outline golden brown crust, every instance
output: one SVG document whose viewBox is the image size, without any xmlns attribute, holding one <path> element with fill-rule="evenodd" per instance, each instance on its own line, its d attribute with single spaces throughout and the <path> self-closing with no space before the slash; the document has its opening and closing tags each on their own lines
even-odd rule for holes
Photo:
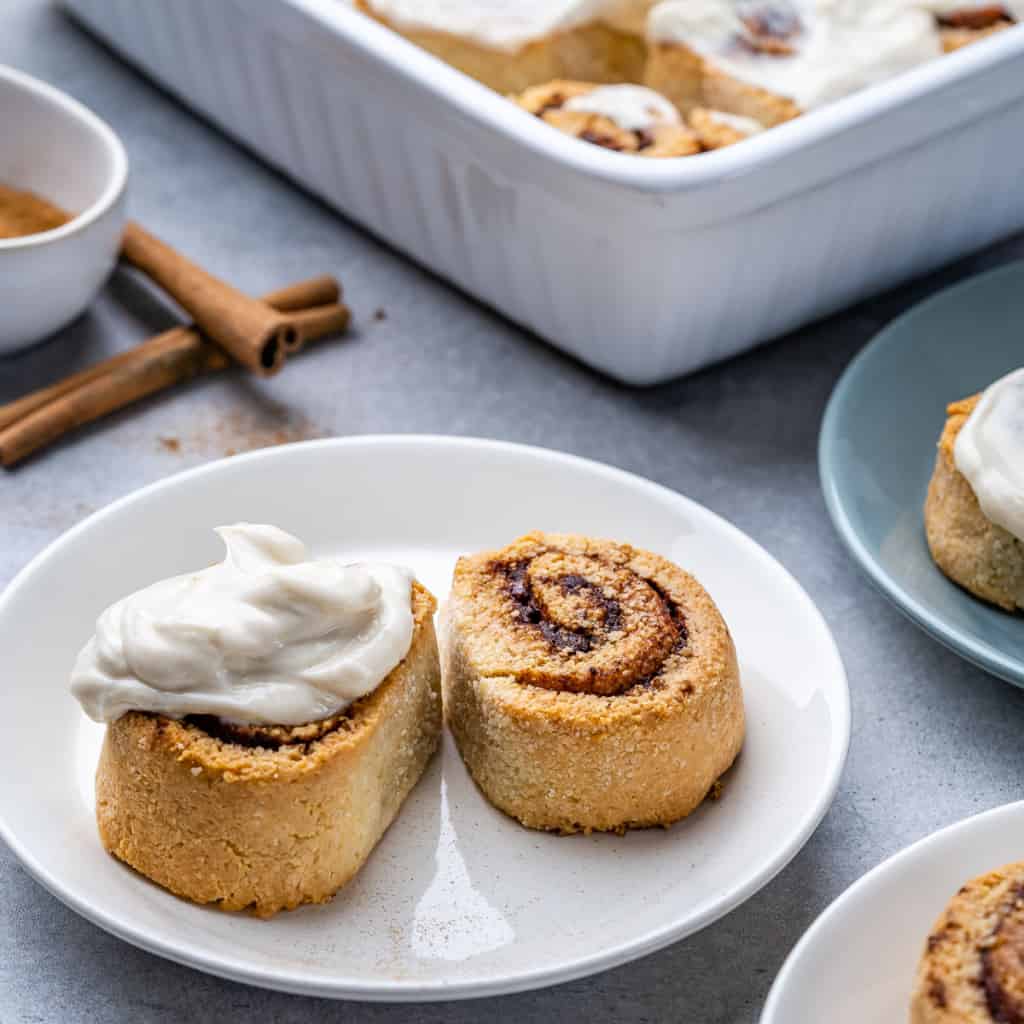
<svg viewBox="0 0 1024 1024">
<path fill-rule="evenodd" d="M 668 824 L 692 812 L 736 758 L 744 735 L 744 714 L 735 651 L 727 629 L 710 597 L 693 578 L 659 556 L 620 544 L 576 536 L 533 533 L 504 549 L 460 560 L 443 621 L 445 715 L 472 776 L 490 801 L 529 827 L 565 832 L 620 829 Z M 542 600 L 542 620 L 537 621 L 531 604 L 515 594 L 521 587 L 502 567 L 526 562 L 536 564 L 535 580 L 548 580 L 549 595 L 568 582 L 570 602 L 549 618 L 550 600 Z M 621 569 L 634 576 L 637 588 L 647 581 L 664 595 L 674 626 L 640 600 L 633 615 L 607 608 L 608 601 L 621 606 L 632 600 L 629 585 L 622 587 Z M 591 639 L 589 650 L 573 652 L 557 634 L 571 625 L 574 604 L 577 622 Z M 583 679 L 595 670 L 595 692 L 575 692 L 549 684 Z M 577 576 L 603 592 L 581 601 Z M 603 559 L 614 569 L 602 577 L 586 560 Z M 665 648 L 653 673 L 647 656 L 651 647 Z M 630 631 L 603 628 L 616 618 L 632 622 Z M 510 597 L 503 601 L 498 592 L 508 585 Z"/>
<path fill-rule="evenodd" d="M 1013 27 L 1014 23 L 1008 20 L 1004 20 L 987 27 L 978 29 L 949 27 L 941 29 L 941 36 L 942 46 L 945 53 L 951 53 Z"/>
<path fill-rule="evenodd" d="M 622 128 L 610 119 L 598 114 L 564 109 L 564 104 L 573 97 L 585 95 L 597 88 L 597 83 L 558 79 L 534 86 L 510 98 L 521 107 L 564 133 L 584 141 L 615 151 L 650 158 L 660 158 L 690 156 L 702 152 L 697 136 L 684 125 L 658 125 L 646 131 L 633 131 Z"/>
<path fill-rule="evenodd" d="M 441 726 L 439 662 L 432 618 L 436 602 L 426 589 L 413 584 L 414 637 L 406 658 L 373 692 L 324 724 L 234 730 L 208 731 L 194 721 L 178 721 L 154 714 L 128 713 L 108 727 L 97 773 L 97 819 L 102 843 L 113 854 L 176 895 L 229 910 L 250 909 L 262 917 L 306 903 L 326 901 L 359 870 L 422 773 L 438 742 Z M 261 738 L 267 746 L 248 745 Z"/>
<path fill-rule="evenodd" d="M 703 149 L 707 151 L 712 151 L 733 145 L 750 137 L 750 135 L 716 118 L 715 112 L 703 107 L 696 107 L 689 112 L 687 119 L 690 127 L 696 135 Z"/>
<path fill-rule="evenodd" d="M 1018 862 L 971 880 L 958 891 L 929 933 L 918 968 L 911 1005 L 910 1024 L 1021 1024 L 1024 1014 L 1024 862 Z"/>
<path fill-rule="evenodd" d="M 984 514 L 968 481 L 956 468 L 954 455 L 957 436 L 980 399 L 980 394 L 948 405 L 946 422 L 938 444 L 938 452 L 924 507 L 926 535 L 933 560 L 948 577 L 978 597 L 1011 612 L 1024 606 L 1024 544 L 1003 528 L 991 522 Z"/>
</svg>

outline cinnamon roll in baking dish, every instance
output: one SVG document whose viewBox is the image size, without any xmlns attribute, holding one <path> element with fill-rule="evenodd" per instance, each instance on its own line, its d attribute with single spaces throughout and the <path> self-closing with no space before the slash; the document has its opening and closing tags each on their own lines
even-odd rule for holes
<svg viewBox="0 0 1024 1024">
<path fill-rule="evenodd" d="M 751 118 L 766 126 L 775 126 L 804 112 L 941 55 L 939 32 L 932 13 L 900 0 L 701 0 L 667 0 L 652 9 L 647 26 L 649 54 L 645 75 L 646 84 L 669 97 L 684 113 L 697 106 Z"/>
<path fill-rule="evenodd" d="M 701 152 L 701 145 L 696 134 L 687 127 L 676 108 L 665 98 L 645 87 L 625 84 L 607 85 L 565 80 L 556 80 L 526 90 L 513 99 L 523 108 L 564 133 L 589 143 L 611 150 L 652 158 L 687 156 Z"/>
<path fill-rule="evenodd" d="M 959 890 L 933 928 L 920 961 L 911 1006 L 911 1024 L 1024 1024 L 1024 862 L 1015 863 L 971 880 Z"/>
<path fill-rule="evenodd" d="M 739 753 L 744 733 L 744 710 L 735 650 L 728 629 L 711 598 L 694 578 L 660 556 L 621 544 L 579 536 L 531 533 L 501 550 L 459 559 L 442 626 L 444 713 L 470 772 L 485 796 L 498 808 L 530 827 L 563 833 L 672 824 L 698 807 Z"/>
</svg>

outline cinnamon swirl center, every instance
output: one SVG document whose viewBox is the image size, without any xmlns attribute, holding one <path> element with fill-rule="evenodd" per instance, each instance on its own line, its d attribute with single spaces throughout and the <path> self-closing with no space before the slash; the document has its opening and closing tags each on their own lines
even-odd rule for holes
<svg viewBox="0 0 1024 1024">
<path fill-rule="evenodd" d="M 520 681 L 550 689 L 606 695 L 616 694 L 654 678 L 687 643 L 686 621 L 680 609 L 657 584 L 623 564 L 594 555 L 547 550 L 527 558 L 492 564 L 492 574 L 503 582 L 504 602 L 514 637 L 515 674 Z"/>
<path fill-rule="evenodd" d="M 1024 889 L 1018 888 L 1011 904 L 992 933 L 990 944 L 982 951 L 982 981 L 990 1014 L 997 1024 L 1024 1024 Z"/>
<path fill-rule="evenodd" d="M 740 47 L 754 53 L 776 56 L 792 56 L 797 50 L 797 41 L 804 31 L 804 25 L 796 9 L 785 0 L 776 0 L 772 2 L 760 2 L 752 0 L 740 6 L 740 20 L 744 27 L 745 32 L 736 39 Z"/>
</svg>

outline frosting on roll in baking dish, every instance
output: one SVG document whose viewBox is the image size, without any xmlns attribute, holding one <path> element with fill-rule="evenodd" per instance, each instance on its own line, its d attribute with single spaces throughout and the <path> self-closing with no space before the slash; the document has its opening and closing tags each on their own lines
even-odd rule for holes
<svg viewBox="0 0 1024 1024">
<path fill-rule="evenodd" d="M 1024 541 L 1024 368 L 1001 378 L 987 389 L 959 432 L 954 449 L 956 467 L 969 482 L 986 517 L 1018 538 Z"/>
<path fill-rule="evenodd" d="M 219 716 L 234 721 L 296 725 L 331 716 L 370 692 L 399 664 L 409 650 L 414 627 L 409 597 L 413 574 L 404 568 L 381 564 L 346 565 L 335 559 L 308 560 L 304 544 L 274 526 L 241 524 L 217 530 L 228 549 L 224 561 L 210 568 L 159 582 L 115 603 L 98 618 L 95 635 L 80 653 L 72 675 L 72 692 L 92 719 L 111 722 L 128 711 L 150 711 L 178 718 L 195 714 Z"/>
<path fill-rule="evenodd" d="M 700 142 L 695 132 L 685 125 L 677 109 L 666 97 L 646 87 L 628 84 L 607 85 L 565 80 L 555 80 L 530 88 L 512 98 L 520 106 L 558 130 L 583 141 L 614 151 L 655 158 L 689 155 L 700 151 Z"/>
<path fill-rule="evenodd" d="M 681 125 L 681 116 L 673 104 L 654 90 L 638 85 L 623 84 L 598 86 L 589 92 L 571 97 L 564 104 L 562 109 L 603 115 L 627 131 L 645 131 L 664 124 Z"/>
<path fill-rule="evenodd" d="M 497 50 L 514 52 L 533 41 L 554 32 L 575 27 L 595 19 L 609 6 L 608 0 L 516 0 L 515 4 L 501 0 L 371 0 L 369 5 L 373 12 L 402 29 L 436 31 L 470 39 Z"/>
<path fill-rule="evenodd" d="M 792 100 L 803 110 L 815 107 L 887 78 L 940 55 L 942 50 L 936 19 L 923 8 L 903 0 L 670 0 L 653 8 L 647 25 L 650 42 L 684 45 L 721 70 L 739 80 Z"/>
</svg>

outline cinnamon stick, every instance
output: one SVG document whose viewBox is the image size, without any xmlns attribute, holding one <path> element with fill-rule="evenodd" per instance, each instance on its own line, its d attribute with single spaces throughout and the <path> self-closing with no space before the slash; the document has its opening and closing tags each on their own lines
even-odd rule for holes
<svg viewBox="0 0 1024 1024">
<path fill-rule="evenodd" d="M 122 238 L 121 254 L 124 259 L 142 271 L 167 292 L 190 314 L 201 331 L 227 351 L 235 360 L 262 376 L 274 376 L 281 368 L 287 353 L 300 343 L 293 321 L 287 316 L 256 299 L 250 297 L 195 264 L 134 222 L 129 222 Z"/>
<path fill-rule="evenodd" d="M 137 359 L 145 344 L 145 343 L 66 377 L 50 386 L 40 389 L 0 406 L 0 431 L 35 410 L 72 391 L 88 381 L 105 374 L 115 367 Z M 280 311 L 299 311 L 339 302 L 342 292 L 340 285 L 333 276 L 323 275 L 264 295 L 261 301 Z M 346 325 L 337 327 L 338 332 L 345 330 Z"/>
<path fill-rule="evenodd" d="M 200 374 L 217 371 L 231 365 L 231 360 L 219 347 L 203 337 L 194 326 L 171 329 L 147 341 L 131 352 L 107 361 L 105 372 L 92 377 L 77 387 L 29 413 L 0 431 L 0 465 L 10 467 L 77 428 Z M 343 330 L 349 322 L 349 309 L 341 303 L 332 303 L 294 314 L 297 331 L 304 342 L 311 342 Z"/>
</svg>

